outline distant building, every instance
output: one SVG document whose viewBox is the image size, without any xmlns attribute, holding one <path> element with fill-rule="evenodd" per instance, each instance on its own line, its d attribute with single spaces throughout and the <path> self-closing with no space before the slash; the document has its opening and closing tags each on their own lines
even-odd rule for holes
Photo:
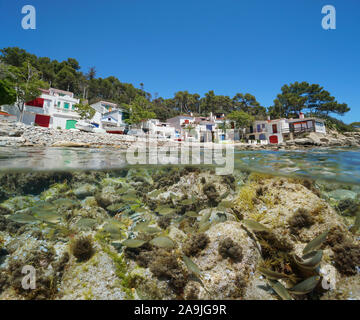
<svg viewBox="0 0 360 320">
<path fill-rule="evenodd" d="M 81 118 L 75 110 L 74 106 L 80 102 L 79 99 L 74 98 L 74 93 L 53 88 L 49 89 L 40 89 L 41 93 L 40 97 L 25 103 L 24 111 L 23 115 L 22 122 L 29 125 L 36 125 L 44 127 L 67 129 L 75 128 L 76 123 Z M 16 116 L 19 121 L 20 118 L 20 112 L 16 106 L 3 106 L 3 110 L 8 112 Z"/>
<path fill-rule="evenodd" d="M 176 130 L 174 126 L 167 122 L 161 122 L 157 119 L 150 119 L 142 123 L 142 128 L 144 132 L 149 134 L 151 136 L 158 138 L 165 138 L 174 139 L 176 136 Z"/>
<path fill-rule="evenodd" d="M 263 120 L 255 121 L 250 127 L 246 129 L 246 138 L 249 140 L 256 140 L 261 142 L 264 141 L 268 143 L 274 144 L 281 143 L 287 140 L 292 139 L 298 135 L 307 132 L 315 132 L 319 133 L 326 134 L 326 132 L 324 120 L 315 118 L 304 118 L 304 116 L 301 112 L 298 119 L 285 119 Z"/>
<path fill-rule="evenodd" d="M 125 120 L 129 118 L 129 114 L 125 109 L 119 108 L 117 104 L 110 102 L 100 101 L 91 105 L 90 105 L 95 111 L 94 117 L 90 120 L 92 124 L 96 126 L 105 130 L 110 133 L 123 133 L 125 128 L 126 124 Z"/>
<path fill-rule="evenodd" d="M 179 131 L 192 124 L 194 124 L 196 118 L 191 115 L 180 115 L 178 116 L 169 119 L 168 118 L 166 122 L 173 126 L 175 129 Z"/>
</svg>

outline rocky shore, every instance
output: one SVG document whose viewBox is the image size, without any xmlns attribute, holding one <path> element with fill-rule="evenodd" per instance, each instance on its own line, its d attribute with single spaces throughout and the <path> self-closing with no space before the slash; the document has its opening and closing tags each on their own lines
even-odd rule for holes
<svg viewBox="0 0 360 320">
<path fill-rule="evenodd" d="M 66 130 L 54 129 L 32 126 L 27 126 L 21 123 L 0 122 L 0 146 L 9 146 L 24 147 L 28 146 L 61 147 L 113 147 L 123 149 L 127 148 L 134 143 L 140 141 L 147 141 L 143 138 L 139 138 L 132 136 L 96 133 L 92 133 L 73 130 Z M 272 145 L 250 144 L 237 142 L 233 145 L 240 150 L 249 150 L 270 149 L 274 150 L 289 149 L 299 149 L 319 147 L 331 148 L 332 147 L 360 147 L 360 132 L 352 132 L 341 134 L 337 132 L 330 131 L 325 135 L 314 133 L 310 133 L 305 136 L 276 145 Z M 174 141 L 167 141 L 157 140 L 158 145 L 166 144 L 180 145 L 182 144 Z M 206 143 L 201 145 L 206 147 Z"/>
</svg>

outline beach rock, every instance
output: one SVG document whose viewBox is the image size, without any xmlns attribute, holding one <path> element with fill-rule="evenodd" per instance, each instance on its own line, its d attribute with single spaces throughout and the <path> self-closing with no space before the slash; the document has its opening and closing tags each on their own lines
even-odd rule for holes
<svg viewBox="0 0 360 320">
<path fill-rule="evenodd" d="M 76 142 L 64 141 L 60 141 L 52 144 L 51 147 L 73 147 L 78 148 L 85 147 L 83 148 L 88 148 L 92 145 L 89 143 L 82 143 Z"/>
</svg>

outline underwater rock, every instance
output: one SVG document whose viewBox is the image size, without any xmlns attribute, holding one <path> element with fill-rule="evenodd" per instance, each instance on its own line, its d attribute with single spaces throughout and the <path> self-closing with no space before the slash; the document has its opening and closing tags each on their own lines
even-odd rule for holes
<svg viewBox="0 0 360 320">
<path fill-rule="evenodd" d="M 345 275 L 354 275 L 358 274 L 358 269 L 360 265 L 360 246 L 349 242 L 350 241 L 345 241 L 344 243 L 335 245 L 332 249 L 334 253 L 334 263 L 337 270 L 341 273 Z"/>
<path fill-rule="evenodd" d="M 339 189 L 327 193 L 329 197 L 339 201 L 347 199 L 355 200 L 357 196 L 357 193 L 349 190 Z"/>
<path fill-rule="evenodd" d="M 248 281 L 251 272 L 255 270 L 260 257 L 260 255 L 256 247 L 254 240 L 249 237 L 247 233 L 242 227 L 241 223 L 233 221 L 227 221 L 223 223 L 213 225 L 204 233 L 209 237 L 210 243 L 196 256 L 192 257 L 192 260 L 202 272 L 203 276 L 203 283 L 204 287 L 199 287 L 198 299 L 241 299 L 245 294 Z M 227 237 L 231 238 L 233 242 L 242 248 L 242 257 L 241 261 L 234 261 L 231 259 L 222 259 L 218 252 L 220 243 Z M 239 285 L 239 275 L 241 275 L 241 285 Z"/>
<path fill-rule="evenodd" d="M 39 194 L 52 185 L 56 183 L 63 183 L 66 181 L 71 181 L 72 177 L 72 173 L 68 171 L 63 171 L 61 172 L 44 172 L 10 173 L 0 174 L 0 185 L 6 190 L 11 193 L 22 194 Z"/>
<path fill-rule="evenodd" d="M 33 197 L 29 196 L 17 196 L 4 201 L 0 206 L 0 207 L 4 208 L 3 210 L 11 213 L 15 213 L 17 211 L 25 209 L 34 206 L 34 205 L 36 201 Z"/>
<path fill-rule="evenodd" d="M 50 201 L 57 199 L 63 196 L 65 192 L 69 190 L 69 186 L 66 182 L 64 183 L 58 183 L 51 186 L 40 194 L 40 198 L 41 200 Z"/>
<path fill-rule="evenodd" d="M 341 214 L 345 216 L 356 216 L 357 212 L 359 212 L 360 210 L 360 205 L 359 201 L 351 199 L 345 199 L 340 201 L 339 202 L 337 206 L 337 207 Z"/>
<path fill-rule="evenodd" d="M 81 264 L 77 264 L 71 259 L 68 266 L 64 273 L 62 281 L 59 287 L 59 291 L 63 300 L 125 300 L 128 296 L 121 284 L 117 275 L 116 265 L 113 259 L 99 247 L 96 246 L 96 254 L 89 260 Z"/>
<path fill-rule="evenodd" d="M 107 186 L 101 189 L 101 191 L 96 193 L 95 196 L 97 202 L 99 206 L 105 208 L 112 204 L 122 202 L 121 198 L 122 194 L 119 194 L 115 187 L 111 186 Z"/>
<path fill-rule="evenodd" d="M 74 195 L 78 198 L 81 199 L 83 199 L 89 196 L 90 196 L 94 195 L 97 189 L 93 184 L 85 184 L 73 190 Z"/>
</svg>

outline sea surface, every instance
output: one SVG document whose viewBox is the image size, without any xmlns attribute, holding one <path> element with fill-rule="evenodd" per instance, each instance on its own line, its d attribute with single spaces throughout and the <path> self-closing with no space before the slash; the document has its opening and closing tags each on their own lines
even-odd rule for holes
<svg viewBox="0 0 360 320">
<path fill-rule="evenodd" d="M 268 150 L 254 151 L 244 151 L 234 150 L 234 169 L 241 169 L 279 175 L 291 175 L 349 183 L 360 184 L 360 149 L 315 149 L 288 151 L 272 151 Z M 17 170 L 31 170 L 35 171 L 48 170 L 109 170 L 129 167 L 133 165 L 124 151 L 114 149 L 54 148 L 11 148 L 1 147 L 0 152 L 0 171 Z M 189 164 L 195 166 L 205 166 L 202 155 L 200 155 L 200 164 L 192 164 L 190 159 Z M 141 164 L 144 168 L 154 166 L 151 164 Z M 178 162 L 181 166 L 180 152 Z M 214 162 L 213 166 L 222 167 Z M 162 166 L 159 160 L 156 166 Z"/>
</svg>

